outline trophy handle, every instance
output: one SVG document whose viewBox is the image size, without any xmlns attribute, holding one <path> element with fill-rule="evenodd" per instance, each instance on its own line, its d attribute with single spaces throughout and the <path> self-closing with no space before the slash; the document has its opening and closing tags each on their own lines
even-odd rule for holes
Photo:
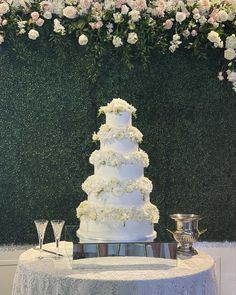
<svg viewBox="0 0 236 295">
<path fill-rule="evenodd" d="M 174 234 L 174 232 L 170 231 L 172 230 L 167 229 L 166 230 L 172 234 L 173 236 Z"/>
<path fill-rule="evenodd" d="M 199 231 L 199 235 L 201 235 L 207 231 L 207 229 L 203 229 L 205 230 Z"/>
</svg>

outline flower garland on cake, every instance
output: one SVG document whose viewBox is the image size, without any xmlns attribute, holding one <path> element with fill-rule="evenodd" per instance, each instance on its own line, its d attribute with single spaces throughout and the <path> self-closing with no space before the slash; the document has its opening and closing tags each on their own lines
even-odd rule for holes
<svg viewBox="0 0 236 295">
<path fill-rule="evenodd" d="M 110 50 L 110 46 L 123 49 L 125 57 L 132 56 L 133 48 L 137 48 L 136 53 L 146 61 L 151 51 L 169 52 L 173 53 L 180 47 L 191 49 L 200 56 L 209 47 L 222 50 L 222 54 L 226 65 L 218 74 L 218 79 L 222 80 L 226 77 L 233 84 L 233 88 L 236 92 L 236 72 L 234 68 L 236 57 L 236 36 L 235 32 L 236 20 L 236 0 L 188 0 L 184 1 L 178 0 L 102 0 L 0 0 L 0 44 L 8 43 L 12 46 L 28 38 L 32 42 L 37 42 L 34 40 L 47 38 L 51 41 L 62 39 L 66 35 L 73 34 L 80 46 L 88 46 L 92 50 L 102 51 L 106 48 Z"/>
<path fill-rule="evenodd" d="M 135 115 L 136 111 L 136 108 L 129 104 L 124 100 L 119 98 L 115 98 L 117 99 L 114 99 L 109 103 L 105 106 L 100 107 L 98 115 L 99 114 L 105 114 L 110 112 L 117 113 L 124 112 L 128 112 L 132 114 L 133 115 Z"/>
<path fill-rule="evenodd" d="M 87 193 L 89 196 L 89 194 L 93 194 L 94 196 L 99 197 L 104 193 L 111 193 L 115 197 L 120 197 L 125 193 L 130 193 L 136 190 L 140 191 L 143 198 L 144 200 L 150 194 L 153 188 L 152 182 L 147 178 L 145 177 L 140 178 L 137 180 L 128 180 L 124 181 L 124 180 L 121 181 L 115 177 L 111 179 L 105 179 L 95 175 L 92 175 L 87 178 L 82 185 L 82 187 L 83 191 Z"/>
<path fill-rule="evenodd" d="M 99 141 L 108 142 L 114 140 L 114 139 L 119 140 L 125 139 L 127 138 L 131 140 L 132 142 L 139 143 L 142 141 L 143 134 L 135 127 L 131 126 L 128 126 L 125 128 L 124 129 L 112 128 L 108 125 L 107 124 L 103 124 L 97 133 L 94 132 L 93 137 L 92 136 L 93 141 Z"/>
<path fill-rule="evenodd" d="M 95 150 L 91 155 L 89 159 L 89 162 L 95 166 L 99 168 L 101 166 L 105 165 L 114 167 L 118 167 L 124 164 L 136 164 L 143 165 L 143 167 L 148 167 L 149 163 L 149 159 L 147 154 L 142 150 L 137 151 L 133 152 L 126 156 L 123 155 L 119 153 L 109 150 Z"/>
<path fill-rule="evenodd" d="M 142 221 L 146 220 L 153 224 L 158 222 L 159 218 L 159 210 L 154 205 L 150 203 L 146 204 L 141 208 L 118 208 L 98 206 L 93 206 L 87 201 L 82 201 L 77 209 L 77 217 L 81 219 L 82 218 L 86 218 L 101 222 L 106 222 L 110 220 L 118 222 L 124 222 L 124 226 L 127 220 Z"/>
</svg>

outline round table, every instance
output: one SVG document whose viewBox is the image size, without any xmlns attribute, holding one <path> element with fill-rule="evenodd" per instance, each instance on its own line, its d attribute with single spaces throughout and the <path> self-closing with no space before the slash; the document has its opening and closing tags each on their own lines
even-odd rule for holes
<svg viewBox="0 0 236 295">
<path fill-rule="evenodd" d="M 44 259 L 38 259 L 39 251 L 31 248 L 20 256 L 15 276 L 12 295 L 120 295 L 203 295 L 217 295 L 213 258 L 202 252 L 188 259 L 178 258 L 174 265 L 168 263 L 168 259 L 164 259 L 143 257 L 110 257 L 81 259 L 77 263 L 77 267 L 72 269 L 70 261 L 67 255 L 66 255 L 57 260 L 53 254 L 43 252 Z M 61 252 L 65 254 L 65 248 L 68 248 L 68 242 L 61 242 L 60 246 Z M 43 246 L 47 249 L 55 251 L 55 245 L 53 243 Z"/>
</svg>

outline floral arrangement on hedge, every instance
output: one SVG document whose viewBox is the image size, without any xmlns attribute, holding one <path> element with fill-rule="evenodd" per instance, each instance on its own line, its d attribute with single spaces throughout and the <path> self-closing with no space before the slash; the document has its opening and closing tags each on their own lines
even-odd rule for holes
<svg viewBox="0 0 236 295">
<path fill-rule="evenodd" d="M 194 50 L 198 55 L 202 55 L 210 47 L 221 50 L 225 61 L 218 75 L 219 80 L 226 78 L 233 84 L 233 88 L 236 92 L 236 74 L 234 67 L 236 56 L 236 0 L 188 0 L 184 1 L 174 0 L 107 0 L 103 1 L 97 0 L 46 0 L 42 1 L 32 0 L 0 0 L 0 44 L 11 44 L 11 40 L 28 39 L 32 42 L 43 37 L 52 40 L 56 36 L 62 38 L 66 35 L 72 34 L 78 42 L 78 46 L 86 46 L 100 50 L 110 44 L 118 50 L 123 50 L 125 56 L 129 56 L 135 49 L 144 61 L 152 50 L 157 50 L 174 53 L 178 48 L 183 47 Z"/>
</svg>

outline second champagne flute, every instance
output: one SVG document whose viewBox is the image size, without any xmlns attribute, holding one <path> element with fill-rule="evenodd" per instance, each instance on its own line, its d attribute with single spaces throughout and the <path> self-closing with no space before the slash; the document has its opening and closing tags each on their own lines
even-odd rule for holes
<svg viewBox="0 0 236 295">
<path fill-rule="evenodd" d="M 51 220 L 51 224 L 53 229 L 56 245 L 56 252 L 59 257 L 59 244 L 61 236 L 61 234 L 65 221 L 63 220 Z"/>
</svg>

